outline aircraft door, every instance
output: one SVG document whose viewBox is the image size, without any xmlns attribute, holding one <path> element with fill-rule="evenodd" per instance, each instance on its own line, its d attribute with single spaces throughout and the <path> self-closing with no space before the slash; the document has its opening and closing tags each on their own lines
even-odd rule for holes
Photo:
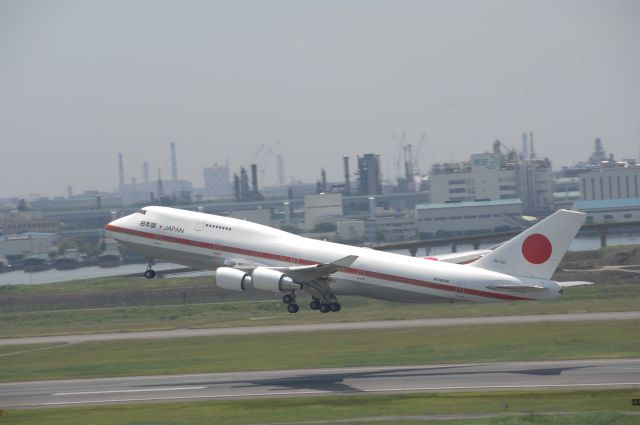
<svg viewBox="0 0 640 425">
<path fill-rule="evenodd" d="M 198 231 L 202 231 L 204 228 L 204 223 L 202 222 L 196 222 L 195 225 L 195 230 Z"/>
<path fill-rule="evenodd" d="M 465 286 L 466 286 L 464 281 L 459 281 L 457 282 L 456 283 L 456 292 L 455 292 L 457 300 L 458 299 L 464 299 L 465 293 Z"/>
<path fill-rule="evenodd" d="M 291 255 L 290 262 L 290 266 L 295 266 L 299 265 L 300 253 L 298 252 L 292 252 Z"/>
</svg>

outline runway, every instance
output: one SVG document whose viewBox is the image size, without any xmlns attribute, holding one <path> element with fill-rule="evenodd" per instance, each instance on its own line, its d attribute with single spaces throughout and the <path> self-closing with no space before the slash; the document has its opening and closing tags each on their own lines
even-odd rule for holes
<svg viewBox="0 0 640 425">
<path fill-rule="evenodd" d="M 61 343 L 77 343 L 95 341 L 130 340 L 195 337 L 234 335 L 245 335 L 274 333 L 307 332 L 377 329 L 391 329 L 417 327 L 428 327 L 519 324 L 526 323 L 619 320 L 635 320 L 640 319 L 640 311 L 584 313 L 572 314 L 549 314 L 506 316 L 450 318 L 356 322 L 304 324 L 296 325 L 254 326 L 223 328 L 189 329 L 180 329 L 164 331 L 157 331 L 93 334 L 14 338 L 0 339 L 0 346 L 30 344 Z"/>
<path fill-rule="evenodd" d="M 48 407 L 139 402 L 172 402 L 194 400 L 219 400 L 245 398 L 314 396 L 343 394 L 503 390 L 517 389 L 634 388 L 640 386 L 640 358 L 635 359 L 529 362 L 508 362 L 476 364 L 406 366 L 402 367 L 377 367 L 295 370 L 158 376 L 8 383 L 0 384 L 0 408 Z"/>
</svg>

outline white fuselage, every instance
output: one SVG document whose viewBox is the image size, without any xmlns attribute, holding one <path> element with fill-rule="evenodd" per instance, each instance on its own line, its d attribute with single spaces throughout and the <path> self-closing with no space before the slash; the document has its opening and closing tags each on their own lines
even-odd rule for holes
<svg viewBox="0 0 640 425">
<path fill-rule="evenodd" d="M 333 274 L 327 281 L 335 295 L 359 295 L 404 302 L 471 301 L 527 300 L 556 298 L 561 290 L 556 282 L 542 279 L 520 278 L 479 268 L 435 261 L 329 242 L 310 239 L 251 222 L 225 217 L 164 207 L 145 207 L 144 213 L 138 212 L 113 221 L 106 228 L 114 239 L 150 258 L 160 259 L 197 268 L 214 270 L 223 265 L 233 263 L 286 267 L 330 263 L 351 254 L 359 257 L 352 265 Z M 542 290 L 523 293 L 496 290 L 495 286 L 529 284 L 544 285 Z"/>
</svg>

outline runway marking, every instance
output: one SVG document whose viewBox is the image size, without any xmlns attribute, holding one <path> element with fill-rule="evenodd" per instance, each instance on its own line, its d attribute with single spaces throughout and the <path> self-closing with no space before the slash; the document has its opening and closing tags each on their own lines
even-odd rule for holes
<svg viewBox="0 0 640 425">
<path fill-rule="evenodd" d="M 517 384 L 509 385 L 479 386 L 463 386 L 441 387 L 429 387 L 407 388 L 374 389 L 358 390 L 362 392 L 390 392 L 413 391 L 425 391 L 448 390 L 468 390 L 491 389 L 512 389 L 517 388 L 519 389 L 556 387 L 560 388 L 565 387 L 573 387 L 608 386 L 633 386 L 640 385 L 637 381 L 632 383 L 586 383 L 564 384 L 540 384 L 518 385 Z"/>
<path fill-rule="evenodd" d="M 195 390 L 207 388 L 206 386 L 193 386 L 191 387 L 180 387 L 166 388 L 144 389 L 118 390 L 100 391 L 78 392 L 73 392 L 59 393 L 51 394 L 54 396 L 87 395 L 105 394 L 124 393 L 149 392 L 164 391 L 172 391 L 191 390 Z"/>
<path fill-rule="evenodd" d="M 280 392 L 235 394 L 211 395 L 164 397 L 140 398 L 123 399 L 101 400 L 76 401 L 62 402 L 45 402 L 40 405 L 57 405 L 80 404 L 103 403 L 132 402 L 135 401 L 154 401 L 169 400 L 192 399 L 201 399 L 206 398 L 210 399 L 217 398 L 252 397 L 278 396 L 297 395 L 331 394 L 334 392 L 329 391 L 309 390 L 310 391 Z"/>
<path fill-rule="evenodd" d="M 183 396 L 116 399 L 75 401 L 59 402 L 47 402 L 40 404 L 44 406 L 84 404 L 96 404 L 130 402 L 149 401 L 204 399 L 215 399 L 249 397 L 267 397 L 274 396 L 336 394 L 347 393 L 357 393 L 398 392 L 421 391 L 469 390 L 490 389 L 521 389 L 544 388 L 564 388 L 597 387 L 610 386 L 614 387 L 633 386 L 640 385 L 638 382 L 627 382 L 623 383 L 551 384 L 519 385 L 475 386 L 444 387 L 400 388 L 375 389 L 363 390 L 354 389 L 354 391 L 322 391 L 318 390 L 256 393 Z"/>
</svg>

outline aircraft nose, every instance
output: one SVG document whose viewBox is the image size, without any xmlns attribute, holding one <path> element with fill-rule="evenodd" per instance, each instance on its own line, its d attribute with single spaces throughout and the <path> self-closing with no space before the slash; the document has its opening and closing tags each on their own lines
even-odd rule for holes
<svg viewBox="0 0 640 425">
<path fill-rule="evenodd" d="M 131 216 L 124 216 L 126 217 L 121 217 L 114 220 L 110 222 L 105 226 L 105 230 L 109 231 L 110 232 L 116 231 L 118 229 L 124 228 L 128 227 L 127 224 L 129 221 L 129 217 Z"/>
</svg>

